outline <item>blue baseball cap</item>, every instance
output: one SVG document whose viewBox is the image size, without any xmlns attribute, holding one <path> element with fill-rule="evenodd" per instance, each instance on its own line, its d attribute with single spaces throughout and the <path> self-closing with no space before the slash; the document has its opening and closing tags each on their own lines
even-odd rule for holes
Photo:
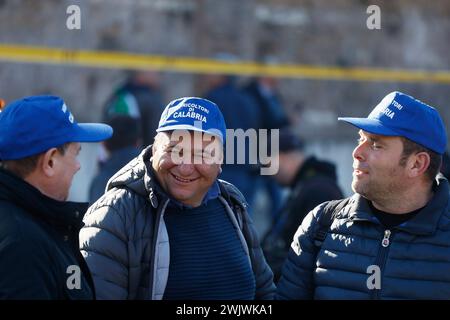
<svg viewBox="0 0 450 320">
<path fill-rule="evenodd" d="M 367 118 L 338 117 L 338 120 L 345 121 L 369 133 L 390 136 L 402 136 L 431 150 L 439 154 L 445 153 L 447 142 L 447 135 L 445 127 L 441 117 L 436 109 L 410 96 L 400 92 L 395 91 L 388 94 L 373 110 Z"/>
<path fill-rule="evenodd" d="M 157 132 L 176 130 L 190 130 L 202 132 L 210 134 L 219 138 L 223 144 L 225 144 L 226 134 L 226 125 L 222 114 L 218 106 L 214 103 L 206 99 L 195 97 L 184 97 L 172 101 L 167 105 L 161 116 Z"/>
<path fill-rule="evenodd" d="M 28 157 L 71 142 L 97 142 L 110 138 L 113 132 L 112 128 L 106 124 L 92 123 L 77 123 L 63 100 L 59 97 L 46 95 L 48 96 L 33 96 L 24 98 L 13 102 L 5 107 L 0 114 L 0 160 L 13 160 Z"/>
</svg>

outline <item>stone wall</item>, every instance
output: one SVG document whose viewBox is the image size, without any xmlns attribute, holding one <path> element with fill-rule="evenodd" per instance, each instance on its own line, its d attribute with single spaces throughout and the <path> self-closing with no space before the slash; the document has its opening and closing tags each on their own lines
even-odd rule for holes
<svg viewBox="0 0 450 320">
<path fill-rule="evenodd" d="M 0 5 L 0 43 L 13 43 L 78 49 L 109 50 L 176 56 L 212 57 L 219 52 L 230 52 L 245 60 L 257 60 L 264 55 L 273 55 L 279 62 L 302 64 L 440 70 L 448 70 L 450 63 L 448 52 L 448 36 L 450 32 L 450 2 L 442 0 L 434 0 L 432 6 L 422 1 L 367 1 L 359 0 L 320 1 L 192 0 L 40 0 L 1 0 Z M 449 93 L 446 85 L 426 83 L 364 82 L 282 79 L 280 86 L 287 109 L 299 127 L 300 133 L 309 138 L 348 137 L 349 132 L 336 126 L 335 115 L 363 115 L 388 92 L 397 89 L 408 92 L 439 108 L 448 123 L 450 116 L 446 108 Z M 84 120 L 98 120 L 101 106 L 114 86 L 123 81 L 124 71 L 82 67 L 0 62 L 0 95 L 8 100 L 31 94 L 52 92 L 65 96 L 77 116 Z M 166 100 L 185 94 L 201 94 L 200 77 L 189 74 L 168 73 L 163 73 L 163 84 Z M 66 7 L 75 3 L 81 7 L 81 30 L 67 30 L 66 25 Z M 369 30 L 366 26 L 366 9 L 369 4 L 378 4 L 381 9 L 381 30 Z M 324 126 L 319 137 L 316 130 L 311 133 L 311 126 Z"/>
</svg>

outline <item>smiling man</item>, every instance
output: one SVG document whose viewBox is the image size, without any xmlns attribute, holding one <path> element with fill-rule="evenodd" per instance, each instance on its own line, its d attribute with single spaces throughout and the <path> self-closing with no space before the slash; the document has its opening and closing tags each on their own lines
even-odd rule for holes
<svg viewBox="0 0 450 320">
<path fill-rule="evenodd" d="M 161 117 L 153 145 L 148 147 L 136 158 L 118 172 L 110 179 L 106 193 L 89 210 L 84 220 L 86 225 L 81 232 L 81 250 L 94 276 L 98 299 L 162 299 L 166 300 L 245 299 L 271 299 L 274 293 L 273 275 L 264 258 L 255 230 L 247 212 L 247 204 L 240 192 L 233 185 L 218 179 L 221 169 L 226 133 L 225 121 L 217 105 L 205 99 L 189 97 L 174 100 L 168 104 Z"/>
<path fill-rule="evenodd" d="M 358 144 L 353 152 L 353 175 L 352 188 L 355 193 L 352 197 L 332 203 L 323 203 L 310 212 L 295 234 L 289 255 L 283 269 L 277 292 L 278 299 L 450 299 L 450 280 L 448 271 L 450 267 L 450 219 L 448 182 L 442 175 L 438 174 L 447 143 L 447 134 L 442 120 L 437 111 L 426 104 L 400 92 L 392 92 L 385 97 L 366 118 L 338 118 L 360 128 Z"/>
<path fill-rule="evenodd" d="M 81 148 L 80 142 L 97 142 L 111 137 L 113 130 L 106 124 L 78 124 L 62 99 L 55 96 L 34 96 L 21 99 L 8 105 L 0 113 L 0 273 L 0 299 L 92 299 L 96 297 L 91 276 L 84 260 L 79 251 L 78 233 L 82 225 L 82 218 L 88 207 L 88 203 L 77 203 L 67 201 L 73 177 L 80 168 L 80 164 L 77 158 Z"/>
</svg>

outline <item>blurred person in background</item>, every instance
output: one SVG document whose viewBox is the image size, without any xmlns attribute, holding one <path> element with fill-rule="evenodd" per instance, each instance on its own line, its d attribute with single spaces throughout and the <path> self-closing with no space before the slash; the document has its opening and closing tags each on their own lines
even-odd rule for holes
<svg viewBox="0 0 450 320">
<path fill-rule="evenodd" d="M 105 122 L 113 128 L 114 133 L 111 138 L 103 142 L 104 147 L 107 152 L 107 159 L 104 161 L 99 163 L 99 171 L 92 181 L 90 186 L 89 195 L 89 201 L 92 205 L 104 193 L 108 180 L 120 169 L 139 154 L 141 150 L 139 147 L 141 144 L 141 132 L 140 127 L 141 123 L 138 119 L 124 115 L 118 115 Z"/>
<path fill-rule="evenodd" d="M 204 94 L 205 98 L 215 103 L 219 106 L 227 124 L 227 129 L 241 129 L 245 132 L 249 129 L 259 129 L 261 125 L 260 111 L 254 100 L 244 91 L 237 86 L 236 77 L 222 74 L 205 75 L 204 81 L 208 86 L 208 91 Z M 250 148 L 247 140 L 246 146 L 238 146 L 235 142 L 234 159 L 234 164 L 224 164 L 221 178 L 234 184 L 243 194 L 252 208 L 256 189 L 255 179 L 259 179 L 259 168 L 257 164 L 249 164 L 249 156 Z M 217 58 L 232 64 L 237 59 L 233 56 L 228 54 L 220 54 Z M 246 152 L 245 164 L 237 164 L 237 158 L 238 150 Z"/>
<path fill-rule="evenodd" d="M 335 165 L 327 161 L 318 160 L 315 156 L 306 156 L 304 152 L 304 144 L 291 130 L 286 128 L 280 131 L 279 156 L 279 171 L 274 177 L 279 183 L 289 189 L 289 195 L 276 218 L 273 222 L 272 226 L 264 238 L 263 243 L 263 249 L 269 264 L 273 270 L 275 280 L 278 280 L 281 274 L 281 268 L 287 256 L 295 231 L 306 215 L 319 204 L 329 200 L 341 199 L 343 195 L 337 183 L 337 178 Z"/>
<path fill-rule="evenodd" d="M 283 105 L 281 97 L 278 89 L 279 81 L 276 77 L 266 76 L 262 75 L 251 79 L 244 87 L 245 92 L 251 96 L 256 102 L 261 114 L 261 128 L 270 130 L 271 129 L 280 129 L 288 127 L 290 125 L 290 121 Z M 265 58 L 266 65 L 275 63 L 274 58 Z"/>
<path fill-rule="evenodd" d="M 257 129 L 267 129 L 269 138 L 272 129 L 280 129 L 288 127 L 290 122 L 283 106 L 281 97 L 278 91 L 278 78 L 267 76 L 259 76 L 250 80 L 244 87 L 246 93 L 253 98 L 259 110 L 260 118 L 260 127 Z M 283 201 L 282 189 L 273 176 L 267 176 L 261 175 L 258 180 L 259 184 L 256 192 L 263 190 L 268 196 L 270 201 L 267 210 L 272 220 L 276 220 L 276 214 L 278 214 Z M 264 62 L 271 64 L 275 62 L 273 57 L 265 57 Z"/>
<path fill-rule="evenodd" d="M 158 72 L 145 70 L 147 71 L 137 70 L 139 71 L 129 71 L 126 82 L 117 88 L 106 104 L 103 113 L 103 118 L 105 122 L 118 115 L 126 115 L 134 118 L 139 119 L 142 137 L 141 141 L 144 147 L 150 145 L 153 141 L 158 126 L 159 116 L 164 108 L 160 85 L 160 76 Z"/>
<path fill-rule="evenodd" d="M 99 142 L 112 136 L 112 128 L 104 124 L 78 124 L 62 99 L 54 96 L 33 96 L 13 102 L 4 108 L 0 115 L 0 295 L 0 299 L 95 299 L 94 285 L 88 268 L 79 250 L 79 231 L 82 226 L 82 218 L 89 204 L 66 201 L 68 196 L 73 177 L 80 168 L 80 164 L 77 158 L 81 148 L 80 142 Z"/>
</svg>

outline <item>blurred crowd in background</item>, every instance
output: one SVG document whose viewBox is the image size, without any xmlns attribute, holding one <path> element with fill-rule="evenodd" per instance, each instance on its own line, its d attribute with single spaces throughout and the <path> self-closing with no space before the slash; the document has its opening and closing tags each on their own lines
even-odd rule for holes
<svg viewBox="0 0 450 320">
<path fill-rule="evenodd" d="M 288 226 L 297 226 L 305 214 L 318 203 L 350 195 L 351 167 L 351 151 L 355 144 L 356 132 L 350 128 L 337 126 L 337 117 L 367 114 L 384 95 L 395 89 L 409 93 L 437 107 L 447 122 L 449 113 L 445 108 L 449 100 L 448 82 L 402 80 L 358 81 L 345 79 L 335 81 L 329 68 L 319 77 L 248 76 L 194 72 L 181 74 L 163 70 L 115 70 L 83 66 L 25 63 L 18 61 L 0 61 L 0 97 L 9 102 L 23 96 L 48 93 L 64 96 L 80 120 L 103 120 L 114 128 L 114 137 L 100 145 L 85 147 L 81 154 L 82 170 L 75 180 L 70 199 L 93 202 L 102 194 L 109 177 L 152 142 L 161 112 L 171 98 L 181 96 L 202 96 L 217 103 L 225 117 L 227 128 L 280 130 L 279 172 L 274 176 L 261 176 L 256 165 L 225 165 L 220 177 L 233 183 L 244 193 L 267 251 L 274 246 L 285 247 L 290 239 L 279 239 L 280 234 L 292 234 Z M 374 1 L 381 7 L 381 30 L 371 30 L 366 27 L 368 1 L 359 0 L 321 1 L 254 1 L 202 1 L 127 1 L 87 0 L 77 2 L 81 10 L 81 30 L 66 29 L 66 9 L 72 1 L 41 1 L 0 1 L 0 44 L 21 44 L 72 49 L 107 50 L 166 56 L 205 57 L 229 62 L 246 60 L 267 64 L 293 64 L 332 67 L 366 67 L 394 69 L 418 69 L 436 72 L 449 69 L 450 64 L 447 47 L 450 28 L 450 5 L 445 1 L 437 1 L 431 6 L 418 1 Z M 446 163 L 443 170 L 449 170 Z"/>
</svg>

